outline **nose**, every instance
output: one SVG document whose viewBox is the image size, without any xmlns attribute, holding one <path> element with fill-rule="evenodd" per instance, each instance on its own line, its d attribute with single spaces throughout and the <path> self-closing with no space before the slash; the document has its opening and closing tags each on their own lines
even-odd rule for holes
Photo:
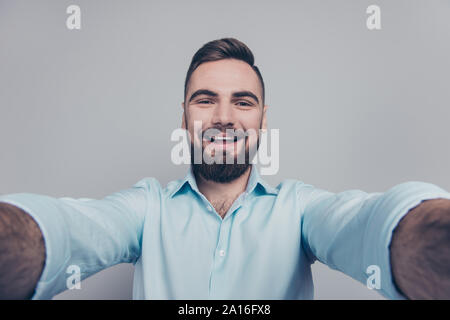
<svg viewBox="0 0 450 320">
<path fill-rule="evenodd" d="M 227 103 L 218 103 L 215 107 L 215 109 L 213 115 L 212 122 L 214 125 L 218 125 L 226 127 L 233 126 L 234 124 L 232 113 L 233 109 L 231 105 Z"/>
</svg>

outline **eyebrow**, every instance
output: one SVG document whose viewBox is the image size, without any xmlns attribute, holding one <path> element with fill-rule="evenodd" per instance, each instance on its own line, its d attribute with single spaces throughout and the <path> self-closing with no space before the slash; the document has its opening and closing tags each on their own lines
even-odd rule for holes
<svg viewBox="0 0 450 320">
<path fill-rule="evenodd" d="M 213 97 L 217 97 L 218 93 L 212 91 L 207 89 L 199 89 L 192 94 L 189 100 L 189 102 L 190 102 L 195 98 L 200 95 L 205 95 Z M 249 97 L 253 99 L 259 104 L 259 100 L 255 94 L 254 94 L 250 91 L 238 91 L 240 92 L 236 92 L 232 93 L 232 97 L 235 98 Z"/>
<path fill-rule="evenodd" d="M 253 98 L 259 105 L 259 100 L 255 94 L 254 94 L 250 91 L 240 91 L 238 92 L 234 92 L 232 95 L 232 97 L 236 98 L 247 97 Z"/>
<path fill-rule="evenodd" d="M 190 96 L 189 102 L 190 102 L 196 97 L 200 95 L 205 95 L 213 97 L 217 97 L 218 95 L 217 93 L 210 90 L 204 89 L 200 89 L 196 91 Z"/>
</svg>

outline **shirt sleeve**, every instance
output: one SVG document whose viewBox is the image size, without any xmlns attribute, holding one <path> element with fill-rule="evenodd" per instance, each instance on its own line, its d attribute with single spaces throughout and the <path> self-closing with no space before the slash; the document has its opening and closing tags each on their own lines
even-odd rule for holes
<svg viewBox="0 0 450 320">
<path fill-rule="evenodd" d="M 67 279 L 73 274 L 73 270 L 80 270 L 81 280 L 103 269 L 116 264 L 126 262 L 135 262 L 140 255 L 143 224 L 146 213 L 149 188 L 147 181 L 143 179 L 130 188 L 109 195 L 100 200 L 85 198 L 74 199 L 69 197 L 57 198 L 42 195 L 27 193 L 19 193 L 0 196 L 0 201 L 9 203 L 18 207 L 27 212 L 37 223 L 43 235 L 46 251 L 45 265 L 32 299 L 50 299 L 58 293 L 67 289 Z"/>
<path fill-rule="evenodd" d="M 389 247 L 393 231 L 400 220 L 407 212 L 425 200 L 440 198 L 450 199 L 450 193 L 433 184 L 424 182 L 411 181 L 399 184 L 384 192 L 367 193 L 360 190 L 350 190 L 339 193 L 334 193 L 316 188 L 310 185 L 300 183 L 298 187 L 298 198 L 303 207 L 302 232 L 302 243 L 307 254 L 313 261 L 316 259 L 334 269 L 341 271 L 364 284 L 374 272 L 379 272 L 379 290 L 381 294 L 390 299 L 406 299 L 403 295 L 399 292 L 393 282 L 390 263 Z"/>
</svg>

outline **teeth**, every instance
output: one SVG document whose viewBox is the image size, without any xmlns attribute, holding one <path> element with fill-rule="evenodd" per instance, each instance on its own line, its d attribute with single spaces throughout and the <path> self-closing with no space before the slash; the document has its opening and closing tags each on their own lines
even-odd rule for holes
<svg viewBox="0 0 450 320">
<path fill-rule="evenodd" d="M 220 137 L 216 137 L 215 139 L 220 140 L 233 140 L 233 137 L 228 137 L 218 136 Z"/>
<path fill-rule="evenodd" d="M 235 135 L 229 136 L 216 136 L 206 135 L 204 136 L 204 140 L 211 142 L 217 141 L 221 141 L 221 142 L 225 141 L 230 142 L 236 142 L 242 138 L 244 137 L 239 134 Z"/>
<path fill-rule="evenodd" d="M 238 139 L 238 137 L 234 136 L 220 136 L 214 137 L 214 136 L 209 138 L 210 142 L 219 141 L 237 141 Z"/>
</svg>

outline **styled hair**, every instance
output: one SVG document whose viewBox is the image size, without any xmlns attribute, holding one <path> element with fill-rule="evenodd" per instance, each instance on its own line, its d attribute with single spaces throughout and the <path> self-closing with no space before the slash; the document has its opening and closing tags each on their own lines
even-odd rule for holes
<svg viewBox="0 0 450 320">
<path fill-rule="evenodd" d="M 191 62 L 186 76 L 184 90 L 184 96 L 186 100 L 189 81 L 194 71 L 202 64 L 206 62 L 216 61 L 226 59 L 235 59 L 243 61 L 250 65 L 257 75 L 260 81 L 262 89 L 262 100 L 264 105 L 265 95 L 265 88 L 262 76 L 258 68 L 254 63 L 254 56 L 250 49 L 242 42 L 234 38 L 225 38 L 211 41 L 203 45 L 194 55 Z"/>
</svg>

